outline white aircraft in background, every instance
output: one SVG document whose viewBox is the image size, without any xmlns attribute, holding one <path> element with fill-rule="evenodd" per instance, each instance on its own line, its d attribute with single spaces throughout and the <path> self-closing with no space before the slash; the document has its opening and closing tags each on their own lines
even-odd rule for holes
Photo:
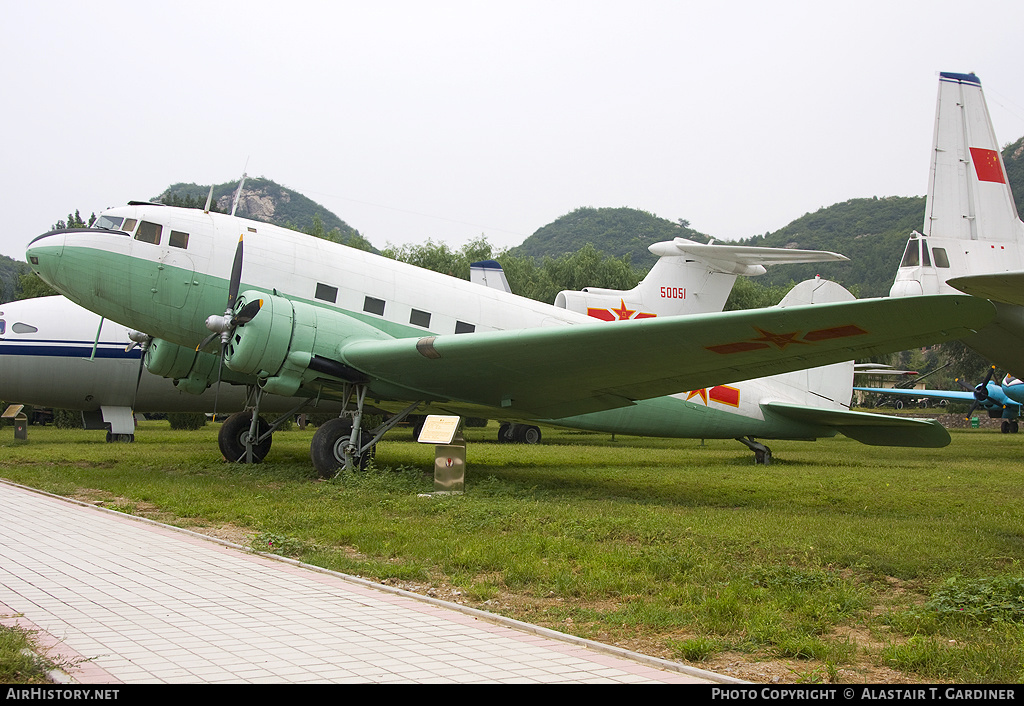
<svg viewBox="0 0 1024 706">
<path fill-rule="evenodd" d="M 974 74 L 941 73 L 940 78 L 928 192 L 923 229 L 911 235 L 889 295 L 895 297 L 964 292 L 995 301 L 996 320 L 976 334 L 963 338 L 966 344 L 1013 375 L 1024 376 L 1024 224 L 1018 216 L 980 82 Z"/>
<path fill-rule="evenodd" d="M 0 399 L 38 406 L 81 411 L 85 429 L 107 429 L 107 441 L 133 441 L 135 431 L 134 413 L 203 412 L 244 409 L 248 392 L 244 386 L 225 384 L 219 389 L 186 389 L 187 376 L 178 381 L 142 373 L 140 346 L 131 346 L 130 331 L 124 326 L 104 319 L 61 296 L 50 296 L 0 304 Z M 267 412 L 285 412 L 304 400 L 267 397 Z M 216 356 L 206 353 L 197 355 L 193 352 L 196 367 L 207 372 L 218 364 Z M 231 382 L 235 376 L 229 372 L 224 381 Z"/>
</svg>

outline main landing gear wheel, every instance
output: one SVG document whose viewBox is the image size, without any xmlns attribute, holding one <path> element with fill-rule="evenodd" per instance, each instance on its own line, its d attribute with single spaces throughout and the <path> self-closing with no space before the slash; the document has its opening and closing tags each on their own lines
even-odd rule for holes
<svg viewBox="0 0 1024 706">
<path fill-rule="evenodd" d="M 131 443 L 135 441 L 134 434 L 113 434 L 112 432 L 108 431 L 106 435 L 106 443 L 113 443 L 120 442 L 125 443 Z"/>
<path fill-rule="evenodd" d="M 218 436 L 219 447 L 225 459 L 230 462 L 247 463 L 246 441 L 250 431 L 252 419 L 252 411 L 242 411 L 232 415 L 223 423 Z M 268 434 L 262 443 L 252 445 L 252 458 L 254 463 L 260 463 L 269 452 L 272 442 L 272 436 Z M 257 428 L 257 439 L 270 430 L 270 426 L 262 417 L 258 417 Z"/>
<path fill-rule="evenodd" d="M 315 433 L 310 446 L 310 454 L 312 462 L 319 476 L 323 478 L 333 478 L 341 468 L 353 468 L 364 470 L 375 452 L 375 446 L 372 446 L 361 454 L 357 453 L 357 448 L 353 441 L 353 421 L 347 418 L 335 418 L 320 426 Z"/>
<path fill-rule="evenodd" d="M 512 423 L 503 423 L 499 426 L 498 439 L 499 443 L 516 443 L 533 445 L 541 443 L 541 430 L 536 426 Z"/>
</svg>

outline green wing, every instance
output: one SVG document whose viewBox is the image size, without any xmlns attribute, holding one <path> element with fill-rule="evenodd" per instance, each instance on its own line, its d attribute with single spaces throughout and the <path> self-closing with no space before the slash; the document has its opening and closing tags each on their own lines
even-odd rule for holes
<svg viewBox="0 0 1024 706">
<path fill-rule="evenodd" d="M 870 300 L 687 316 L 406 339 L 352 342 L 339 350 L 342 361 L 370 376 L 380 390 L 392 385 L 420 399 L 458 401 L 501 408 L 526 418 L 558 418 L 624 406 L 638 400 L 943 342 L 965 335 L 989 322 L 995 314 L 991 302 L 970 297 L 947 295 L 941 296 Z"/>
<path fill-rule="evenodd" d="M 760 406 L 770 415 L 779 416 L 788 420 L 832 428 L 846 436 L 868 445 L 938 448 L 948 445 L 951 440 L 949 433 L 938 421 L 897 417 L 846 410 L 836 410 L 779 403 L 764 403 Z"/>
</svg>

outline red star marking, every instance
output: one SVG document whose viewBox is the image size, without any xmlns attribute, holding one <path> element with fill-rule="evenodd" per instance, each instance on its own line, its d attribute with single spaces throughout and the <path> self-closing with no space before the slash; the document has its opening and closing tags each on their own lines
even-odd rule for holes
<svg viewBox="0 0 1024 706">
<path fill-rule="evenodd" d="M 618 316 L 619 320 L 628 320 L 635 312 L 635 310 L 630 310 L 626 308 L 624 303 L 624 299 L 620 299 L 620 309 L 609 309 Z"/>
<path fill-rule="evenodd" d="M 703 401 L 706 406 L 707 404 L 707 393 L 706 389 L 702 389 L 698 390 L 688 392 L 687 401 L 698 395 Z"/>
<path fill-rule="evenodd" d="M 780 350 L 791 344 L 802 344 L 806 345 L 806 341 L 799 341 L 795 339 L 799 335 L 799 331 L 785 334 L 777 334 L 765 331 L 762 329 L 755 327 L 757 331 L 763 335 L 759 338 L 751 339 L 753 341 L 768 343 L 772 344 L 779 348 Z"/>
</svg>

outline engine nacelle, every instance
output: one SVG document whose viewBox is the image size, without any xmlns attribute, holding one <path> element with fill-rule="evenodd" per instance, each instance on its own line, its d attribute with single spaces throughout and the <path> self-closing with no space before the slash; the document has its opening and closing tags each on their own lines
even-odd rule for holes
<svg viewBox="0 0 1024 706">
<path fill-rule="evenodd" d="M 149 372 L 159 376 L 173 379 L 176 388 L 191 394 L 201 394 L 209 387 L 217 382 L 218 374 L 218 355 L 206 352 L 198 352 L 194 349 L 174 344 L 162 339 L 153 339 L 146 353 L 146 367 Z M 234 384 L 241 384 L 254 382 L 229 371 L 220 370 L 222 381 Z"/>
<path fill-rule="evenodd" d="M 226 348 L 225 365 L 235 372 L 256 376 L 266 393 L 294 396 L 303 382 L 324 375 L 345 380 L 358 380 L 361 374 L 338 361 L 340 349 L 353 338 L 381 340 L 391 338 L 377 328 L 346 313 L 248 289 L 239 295 L 234 312 L 238 312 L 250 302 L 261 299 L 262 305 L 252 319 L 235 327 Z"/>
<path fill-rule="evenodd" d="M 564 290 L 558 293 L 554 302 L 555 306 L 591 316 L 601 320 L 611 321 L 638 318 L 649 318 L 655 316 L 653 312 L 644 310 L 644 303 L 636 290 L 624 291 L 589 287 L 579 291 Z M 680 289 L 680 299 L 684 291 Z"/>
</svg>

